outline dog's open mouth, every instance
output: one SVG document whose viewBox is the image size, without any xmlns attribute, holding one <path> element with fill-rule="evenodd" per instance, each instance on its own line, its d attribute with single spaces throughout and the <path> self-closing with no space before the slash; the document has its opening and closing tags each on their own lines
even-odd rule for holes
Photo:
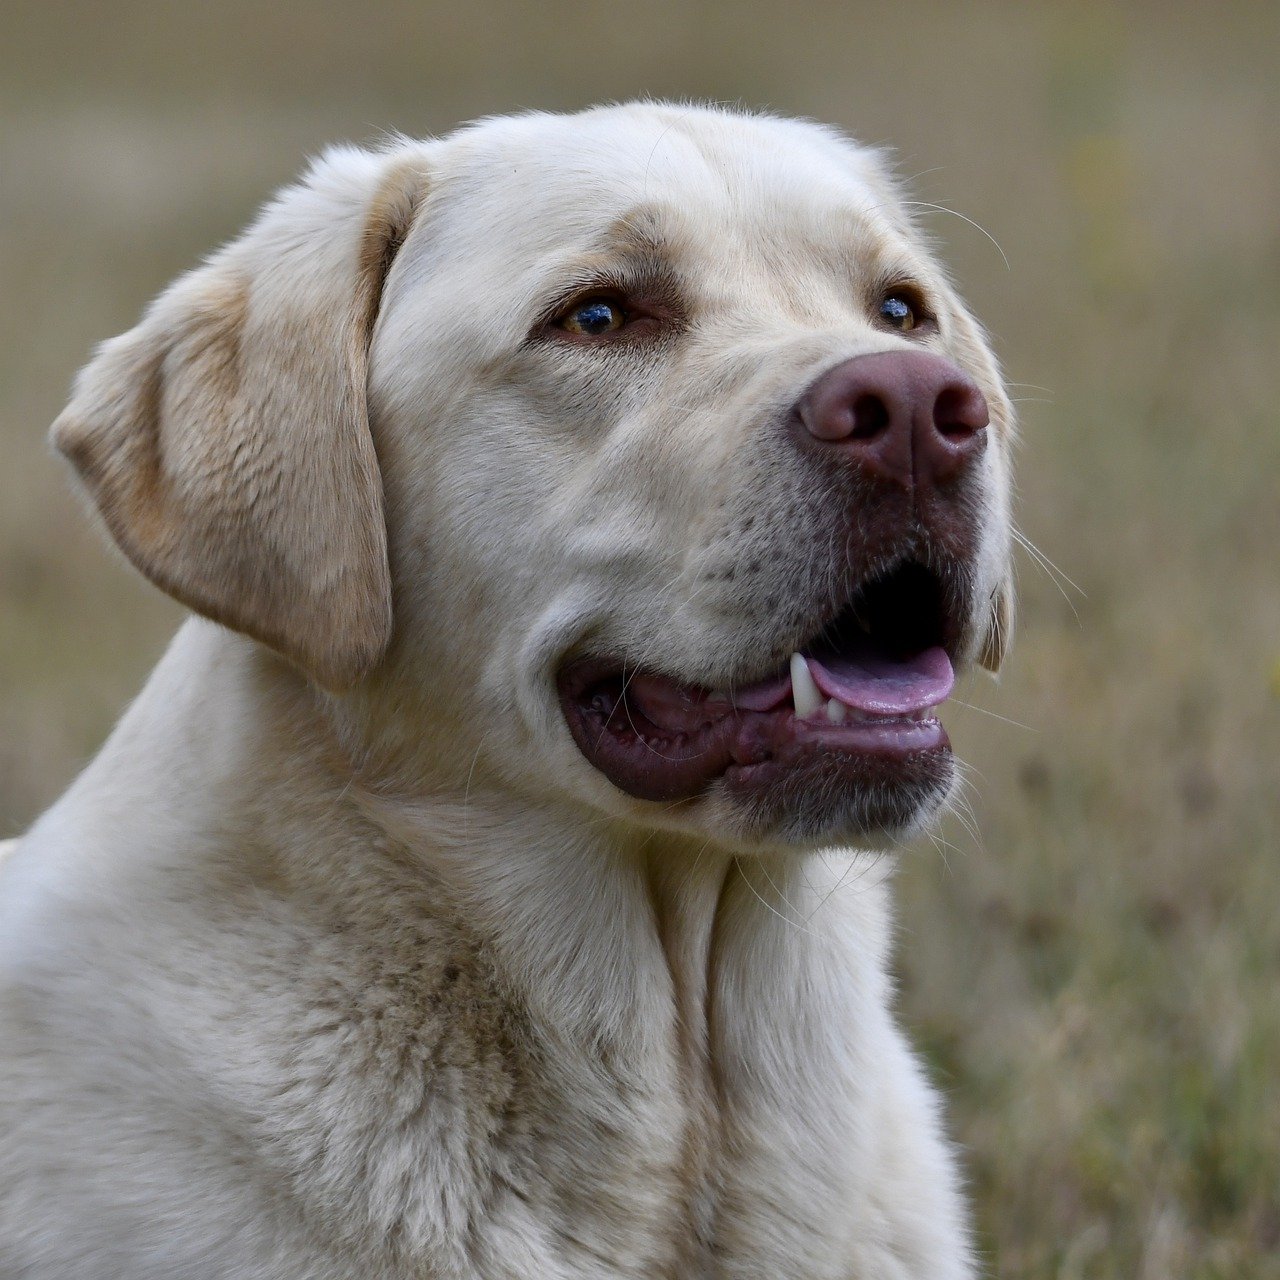
<svg viewBox="0 0 1280 1280">
<path fill-rule="evenodd" d="M 626 670 L 615 660 L 593 657 L 572 663 L 560 673 L 559 688 L 567 723 L 586 758 L 622 790 L 644 800 L 675 801 L 695 796 L 720 777 L 736 788 L 766 786 L 797 770 L 816 783 L 829 783 L 833 776 L 852 786 L 911 782 L 923 757 L 950 756 L 950 743 L 935 711 L 953 689 L 952 659 L 960 616 L 935 572 L 914 561 L 864 585 L 852 602 L 769 676 L 745 686 L 714 688 L 685 683 L 655 672 Z"/>
</svg>

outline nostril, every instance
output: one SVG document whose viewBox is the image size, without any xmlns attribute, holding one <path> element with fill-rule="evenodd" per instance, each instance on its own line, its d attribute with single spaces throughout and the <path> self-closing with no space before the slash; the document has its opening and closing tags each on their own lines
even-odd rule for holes
<svg viewBox="0 0 1280 1280">
<path fill-rule="evenodd" d="M 852 407 L 853 428 L 849 438 L 858 439 L 870 439 L 884 431 L 889 424 L 891 415 L 883 400 L 878 394 L 868 392 L 856 398 Z"/>
<path fill-rule="evenodd" d="M 975 386 L 952 385 L 943 388 L 936 398 L 933 411 L 934 425 L 939 434 L 959 444 L 974 436 L 988 425 L 989 416 L 985 398 Z"/>
</svg>

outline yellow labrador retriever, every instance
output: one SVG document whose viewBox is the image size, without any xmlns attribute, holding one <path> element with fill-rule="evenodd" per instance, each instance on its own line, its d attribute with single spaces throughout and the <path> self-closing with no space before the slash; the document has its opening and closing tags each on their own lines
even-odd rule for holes
<svg viewBox="0 0 1280 1280">
<path fill-rule="evenodd" d="M 983 336 L 916 231 L 877 155 L 818 125 L 709 109 L 642 104 L 491 120 L 440 140 L 331 151 L 233 243 L 163 293 L 136 328 L 99 349 L 53 430 L 110 533 L 138 569 L 195 611 L 97 759 L 8 856 L 0 888 L 0 1275 L 35 1280 L 647 1279 L 949 1280 L 974 1274 L 965 1216 L 933 1095 L 891 1015 L 890 911 L 879 854 L 943 805 L 954 780 L 950 743 L 935 714 L 966 665 L 998 666 L 1008 627 L 1009 403 Z"/>
</svg>

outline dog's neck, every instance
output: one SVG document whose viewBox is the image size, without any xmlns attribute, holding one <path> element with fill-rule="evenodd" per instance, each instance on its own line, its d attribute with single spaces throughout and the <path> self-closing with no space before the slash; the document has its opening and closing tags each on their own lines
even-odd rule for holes
<svg viewBox="0 0 1280 1280">
<path fill-rule="evenodd" d="M 600 1088 L 604 1110 L 644 1117 L 650 1108 L 681 1116 L 669 1164 L 686 1188 L 677 1197 L 691 1221 L 675 1233 L 689 1242 L 738 1235 L 742 1257 L 767 1256 L 779 1241 L 757 1237 L 758 1170 L 793 1164 L 807 1174 L 785 1193 L 800 1237 L 814 1238 L 853 1198 L 849 1184 L 866 1163 L 837 1136 L 875 1106 L 888 1009 L 886 863 L 869 856 L 746 857 L 661 834 L 638 838 L 602 822 L 568 821 L 552 807 L 473 786 L 471 793 L 410 803 L 363 795 L 359 803 L 378 829 L 443 885 L 455 916 L 477 931 L 503 982 L 555 1050 L 573 1093 Z M 677 1274 L 702 1274 L 694 1249 Z M 639 1131 L 663 1132 L 664 1123 L 642 1118 Z M 801 1242 L 789 1239 L 781 1252 L 790 1257 Z"/>
</svg>

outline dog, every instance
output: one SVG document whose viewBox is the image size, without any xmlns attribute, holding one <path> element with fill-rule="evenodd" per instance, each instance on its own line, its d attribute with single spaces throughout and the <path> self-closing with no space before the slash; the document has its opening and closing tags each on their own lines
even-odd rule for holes
<svg viewBox="0 0 1280 1280">
<path fill-rule="evenodd" d="M 937 1099 L 893 1018 L 888 855 L 947 802 L 955 767 L 938 711 L 959 669 L 999 667 L 1011 627 L 1009 461 L 1014 416 L 987 340 L 930 251 L 881 155 L 813 123 L 706 107 L 641 103 L 485 120 L 439 140 L 329 150 L 239 238 L 162 293 L 134 329 L 98 348 L 52 432 L 113 541 L 142 573 L 193 611 L 98 756 L 8 856 L 0 885 L 0 1275 L 34 1280 L 718 1277 L 820 1280 L 956 1280 L 976 1274 L 965 1207 Z"/>
</svg>

